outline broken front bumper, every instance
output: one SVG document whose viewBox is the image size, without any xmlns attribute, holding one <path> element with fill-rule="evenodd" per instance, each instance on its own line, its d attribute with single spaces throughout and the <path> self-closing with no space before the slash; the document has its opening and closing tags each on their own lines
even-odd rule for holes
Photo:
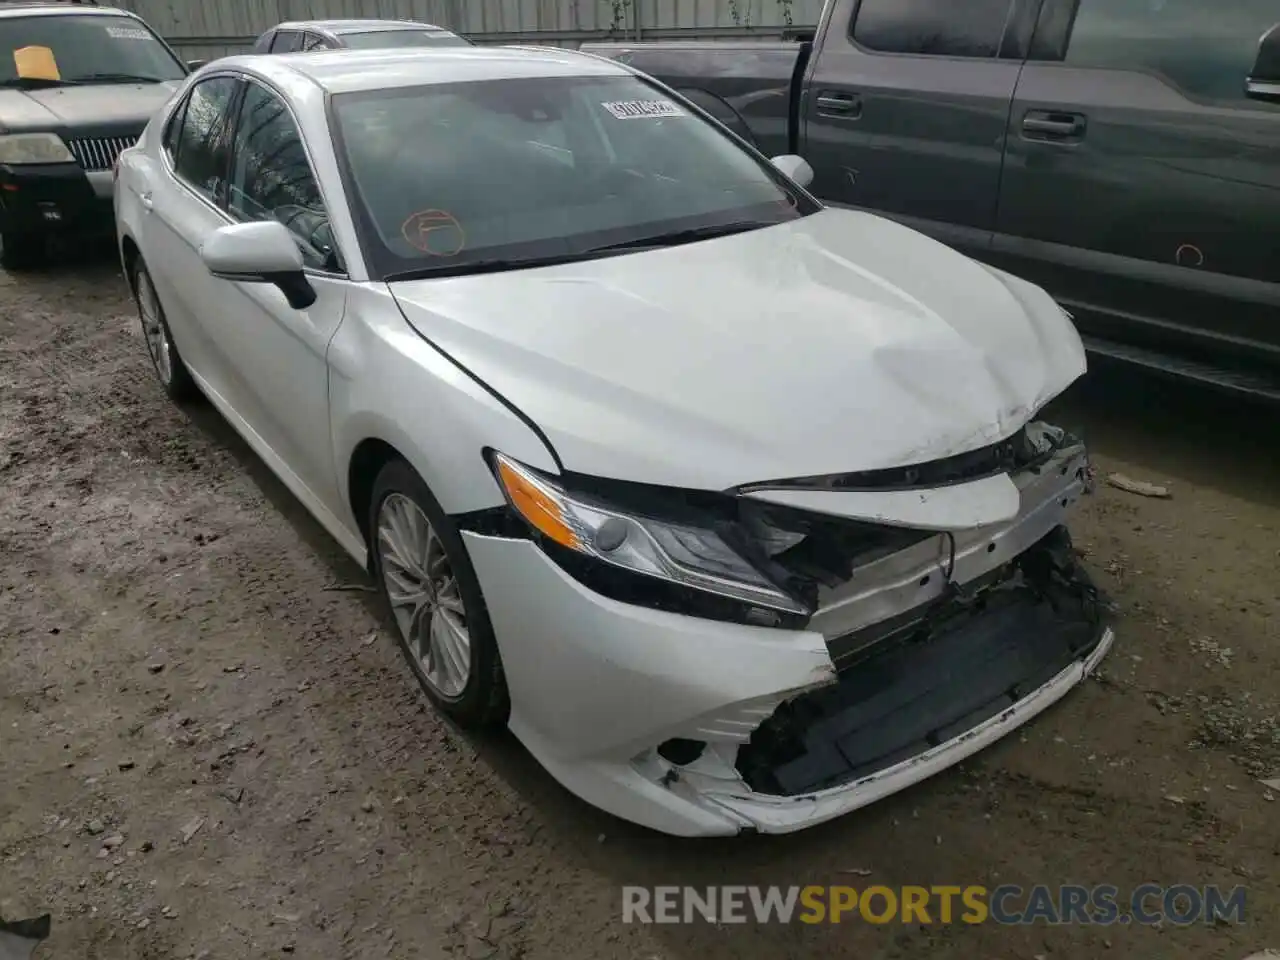
<svg viewBox="0 0 1280 960">
<path fill-rule="evenodd" d="M 1083 679 L 1105 655 L 1114 637 L 1061 529 L 1062 516 L 1085 486 L 1084 450 L 1074 446 L 1017 479 L 1022 507 L 1008 523 L 933 537 L 860 570 L 853 580 L 823 597 L 807 631 L 769 629 L 705 620 L 611 600 L 580 585 L 528 540 L 463 533 L 488 603 L 512 697 L 511 728 L 538 760 L 565 786 L 589 802 L 627 819 L 679 836 L 792 831 L 841 815 L 913 784 L 965 758 L 1047 708 Z"/>
</svg>

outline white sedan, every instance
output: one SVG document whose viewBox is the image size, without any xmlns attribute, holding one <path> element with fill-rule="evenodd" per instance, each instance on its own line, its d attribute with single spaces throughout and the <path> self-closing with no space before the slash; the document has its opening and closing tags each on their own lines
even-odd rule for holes
<svg viewBox="0 0 1280 960">
<path fill-rule="evenodd" d="M 850 811 L 931 775 L 1019 726 L 1081 682 L 1112 644 L 1102 602 L 1073 554 L 1063 516 L 1088 484 L 1088 457 L 1076 438 L 1037 419 L 1038 411 L 1086 370 L 1081 343 L 1069 319 L 1045 292 L 877 216 L 825 208 L 803 189 L 813 173 L 799 157 L 764 158 L 670 90 L 622 65 L 565 50 L 461 49 L 226 58 L 195 73 L 119 163 L 116 209 L 120 247 L 158 379 L 176 401 L 204 394 L 336 539 L 373 574 L 392 610 L 404 651 L 430 700 L 462 723 L 505 723 L 556 779 L 593 805 L 680 836 L 792 831 Z"/>
</svg>

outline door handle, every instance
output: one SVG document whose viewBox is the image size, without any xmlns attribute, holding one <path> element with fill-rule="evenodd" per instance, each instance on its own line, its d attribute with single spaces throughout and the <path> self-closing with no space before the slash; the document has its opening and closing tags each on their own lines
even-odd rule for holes
<svg viewBox="0 0 1280 960">
<path fill-rule="evenodd" d="M 857 94 L 835 91 L 823 91 L 818 93 L 815 102 L 819 114 L 856 118 L 861 115 L 862 105 L 861 97 Z"/>
<path fill-rule="evenodd" d="M 1044 111 L 1030 111 L 1023 117 L 1022 130 L 1025 138 L 1059 142 L 1080 140 L 1086 131 L 1086 118 L 1080 114 Z"/>
<path fill-rule="evenodd" d="M 141 205 L 145 211 L 150 212 L 154 209 L 154 202 L 152 192 L 148 191 L 139 195 L 139 200 Z"/>
</svg>

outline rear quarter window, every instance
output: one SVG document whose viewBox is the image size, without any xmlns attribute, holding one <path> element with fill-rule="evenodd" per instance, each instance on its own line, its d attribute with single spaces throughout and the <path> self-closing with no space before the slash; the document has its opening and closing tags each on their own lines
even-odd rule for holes
<svg viewBox="0 0 1280 960">
<path fill-rule="evenodd" d="M 303 34 L 297 31 L 281 30 L 276 32 L 270 47 L 270 53 L 283 53 L 294 52 L 300 49 L 303 41 Z"/>
<path fill-rule="evenodd" d="M 171 162 L 175 160 L 188 100 L 184 98 L 172 112 L 165 126 L 162 141 L 162 145 Z"/>
</svg>

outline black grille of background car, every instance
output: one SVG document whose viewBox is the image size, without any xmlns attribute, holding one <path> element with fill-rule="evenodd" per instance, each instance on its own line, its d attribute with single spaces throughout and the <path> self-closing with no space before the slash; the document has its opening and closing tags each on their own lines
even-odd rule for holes
<svg viewBox="0 0 1280 960">
<path fill-rule="evenodd" d="M 112 169 L 116 159 L 122 151 L 134 145 L 137 141 L 137 136 L 106 137 L 73 139 L 68 142 L 68 146 L 76 161 L 87 171 L 102 171 Z"/>
</svg>

